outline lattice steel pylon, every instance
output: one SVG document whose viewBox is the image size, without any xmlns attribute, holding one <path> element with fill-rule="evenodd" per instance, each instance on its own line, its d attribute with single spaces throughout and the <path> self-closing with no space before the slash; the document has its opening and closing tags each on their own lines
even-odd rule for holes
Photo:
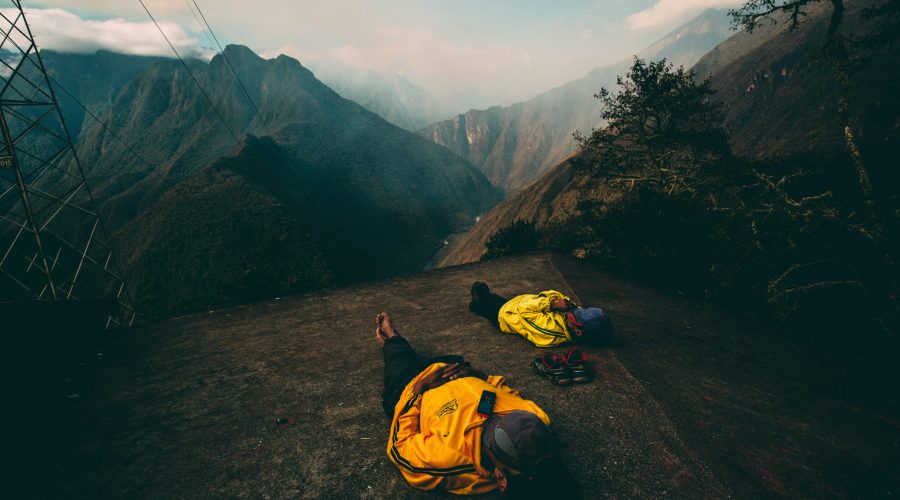
<svg viewBox="0 0 900 500">
<path fill-rule="evenodd" d="M 15 9 L 0 9 L 0 131 L 2 135 L 0 142 L 0 301 L 12 302 L 25 300 L 56 301 L 80 299 L 114 299 L 119 304 L 118 312 L 107 316 L 106 327 L 131 325 L 135 317 L 123 275 L 116 262 L 83 169 L 76 152 L 20 2 L 11 0 Z"/>
</svg>

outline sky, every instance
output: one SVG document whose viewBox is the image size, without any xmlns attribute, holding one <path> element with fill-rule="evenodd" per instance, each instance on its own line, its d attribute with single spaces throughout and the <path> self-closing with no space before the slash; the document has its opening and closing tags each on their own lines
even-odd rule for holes
<svg viewBox="0 0 900 500">
<path fill-rule="evenodd" d="M 446 102 L 468 108 L 511 104 L 585 75 L 589 70 L 629 57 L 709 7 L 732 7 L 742 2 L 734 0 L 338 0 L 321 1 L 295 0 L 142 0 L 181 54 L 210 58 L 214 45 L 194 8 L 197 4 L 223 46 L 232 43 L 245 45 L 266 58 L 286 53 L 312 69 L 325 64 L 341 64 L 397 73 Z M 174 56 L 138 0 L 55 0 L 27 2 L 26 12 L 39 48 L 92 54 L 97 48 L 136 54 Z"/>
</svg>

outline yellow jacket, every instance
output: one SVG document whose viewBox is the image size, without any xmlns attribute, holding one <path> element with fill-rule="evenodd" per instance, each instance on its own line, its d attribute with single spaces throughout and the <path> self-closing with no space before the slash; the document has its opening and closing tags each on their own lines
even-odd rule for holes
<svg viewBox="0 0 900 500">
<path fill-rule="evenodd" d="M 479 416 L 476 410 L 482 391 L 487 390 L 497 393 L 494 414 L 503 414 L 517 409 L 533 412 L 549 426 L 550 420 L 546 413 L 533 402 L 520 397 L 517 391 L 505 385 L 503 377 L 489 376 L 487 382 L 473 376 L 457 379 L 417 396 L 413 395 L 413 386 L 417 381 L 441 368 L 445 363 L 434 363 L 416 376 L 405 388 L 396 406 L 387 446 L 388 455 L 410 485 L 421 490 L 443 489 L 455 494 L 481 494 L 495 489 L 497 485 L 490 472 L 481 466 L 481 442 L 482 428 L 486 418 Z"/>
<path fill-rule="evenodd" d="M 501 331 L 521 335 L 538 347 L 552 347 L 572 340 L 566 326 L 565 313 L 551 311 L 550 304 L 560 299 L 572 300 L 560 292 L 553 290 L 547 290 L 537 295 L 531 294 L 519 295 L 506 302 L 501 308 L 498 314 L 498 319 Z"/>
</svg>

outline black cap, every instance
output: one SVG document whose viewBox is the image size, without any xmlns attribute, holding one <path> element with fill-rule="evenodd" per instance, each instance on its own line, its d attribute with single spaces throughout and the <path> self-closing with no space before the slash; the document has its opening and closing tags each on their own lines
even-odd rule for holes
<svg viewBox="0 0 900 500">
<path fill-rule="evenodd" d="M 511 468 L 527 473 L 536 470 L 541 463 L 552 456 L 552 437 L 549 429 L 538 416 L 530 412 L 522 410 L 515 410 L 506 414 L 497 416 L 489 420 L 485 426 L 483 439 L 484 443 L 498 459 Z"/>
</svg>

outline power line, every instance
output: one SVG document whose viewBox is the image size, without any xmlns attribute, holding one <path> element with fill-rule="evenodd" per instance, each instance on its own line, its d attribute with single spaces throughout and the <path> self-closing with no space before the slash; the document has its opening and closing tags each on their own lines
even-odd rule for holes
<svg viewBox="0 0 900 500">
<path fill-rule="evenodd" d="M 240 87 L 254 111 L 255 111 L 257 117 L 265 129 L 270 138 L 272 134 L 253 101 L 242 81 L 224 51 L 223 47 L 219 42 L 201 9 L 195 0 L 191 0 L 196 8 L 205 25 L 216 44 L 220 52 L 237 81 Z"/>
<path fill-rule="evenodd" d="M 219 118 L 230 134 L 238 146 L 240 146 L 240 141 L 225 120 L 223 116 L 204 89 L 202 87 L 196 77 L 164 32 L 142 0 L 138 0 L 159 31 L 184 67 Z"/>
<path fill-rule="evenodd" d="M 123 139 L 110 128 L 108 124 L 98 117 L 57 80 L 48 74 L 49 79 L 71 99 L 77 104 L 106 131 L 115 139 L 126 147 L 126 149 L 148 167 L 153 174 L 157 176 L 160 180 L 165 181 L 165 179 L 160 173 L 127 142 Z M 119 172 L 112 172 L 114 174 Z"/>
<path fill-rule="evenodd" d="M 203 36 L 205 37 L 206 41 L 211 48 L 214 42 L 207 30 L 203 28 L 203 23 L 198 15 L 190 4 L 188 0 L 183 0 L 188 7 L 191 12 L 193 17 L 200 28 L 203 29 Z"/>
</svg>

